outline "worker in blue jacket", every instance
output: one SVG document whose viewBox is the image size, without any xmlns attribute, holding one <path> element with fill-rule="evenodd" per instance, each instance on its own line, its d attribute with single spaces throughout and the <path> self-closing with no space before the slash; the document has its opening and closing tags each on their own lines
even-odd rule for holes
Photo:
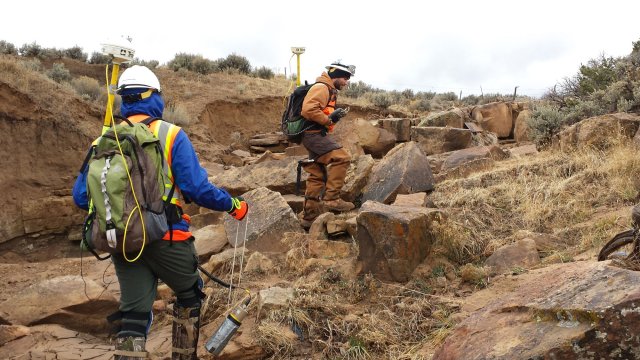
<svg viewBox="0 0 640 360">
<path fill-rule="evenodd" d="M 173 223 L 161 241 L 150 241 L 137 261 L 127 261 L 122 254 L 113 254 L 112 258 L 120 286 L 121 294 L 119 312 L 111 319 L 120 318 L 121 326 L 116 338 L 115 359 L 141 359 L 146 357 L 145 342 L 152 318 L 152 305 L 156 297 L 158 279 L 162 280 L 175 292 L 177 300 L 174 309 L 172 359 L 197 359 L 196 350 L 198 339 L 201 300 L 203 296 L 201 289 L 202 284 L 197 267 L 197 258 L 194 245 L 194 238 L 189 230 L 190 217 L 182 212 L 182 203 L 191 201 L 203 207 L 218 211 L 226 211 L 239 221 L 247 215 L 248 206 L 242 198 L 231 197 L 225 190 L 218 188 L 209 182 L 207 174 L 200 164 L 198 158 L 186 133 L 179 126 L 160 120 L 149 123 L 149 128 L 160 141 L 168 169 L 168 176 L 177 189 L 171 193 L 171 206 L 175 206 L 180 218 Z M 122 97 L 121 114 L 132 122 L 140 122 L 152 117 L 161 118 L 164 107 L 159 81 L 153 72 L 144 66 L 134 65 L 123 72 L 118 82 L 118 94 Z M 89 210 L 86 180 L 88 170 L 85 166 L 73 186 L 73 199 L 78 207 Z"/>
</svg>

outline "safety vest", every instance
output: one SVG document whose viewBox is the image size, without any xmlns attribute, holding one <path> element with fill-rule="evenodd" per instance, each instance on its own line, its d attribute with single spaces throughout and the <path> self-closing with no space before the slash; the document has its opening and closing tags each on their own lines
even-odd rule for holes
<svg viewBox="0 0 640 360">
<path fill-rule="evenodd" d="M 330 98 L 329 102 L 326 107 L 322 110 L 326 115 L 330 115 L 335 109 L 336 105 L 337 97 L 336 93 L 330 89 L 329 90 Z"/>
</svg>

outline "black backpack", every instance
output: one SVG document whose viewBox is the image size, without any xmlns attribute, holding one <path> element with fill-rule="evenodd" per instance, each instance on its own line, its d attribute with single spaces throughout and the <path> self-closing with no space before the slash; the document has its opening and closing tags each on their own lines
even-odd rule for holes
<svg viewBox="0 0 640 360">
<path fill-rule="evenodd" d="M 285 136 L 287 136 L 287 141 L 298 144 L 302 141 L 302 136 L 305 131 L 310 129 L 317 125 L 315 122 L 305 119 L 301 114 L 303 101 L 311 87 L 318 83 L 310 84 L 305 82 L 305 85 L 300 86 L 295 89 L 288 99 L 287 106 L 282 116 L 281 125 L 282 131 Z M 329 86 L 323 83 L 324 85 Z"/>
</svg>

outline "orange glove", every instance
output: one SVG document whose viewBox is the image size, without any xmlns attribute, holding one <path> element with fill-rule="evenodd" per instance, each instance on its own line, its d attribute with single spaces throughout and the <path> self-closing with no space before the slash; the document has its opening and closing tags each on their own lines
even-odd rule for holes
<svg viewBox="0 0 640 360">
<path fill-rule="evenodd" d="M 232 200 L 232 208 L 228 212 L 232 217 L 239 221 L 243 220 L 247 214 L 248 212 L 248 205 L 246 201 L 241 197 L 234 197 L 230 200 Z"/>
</svg>

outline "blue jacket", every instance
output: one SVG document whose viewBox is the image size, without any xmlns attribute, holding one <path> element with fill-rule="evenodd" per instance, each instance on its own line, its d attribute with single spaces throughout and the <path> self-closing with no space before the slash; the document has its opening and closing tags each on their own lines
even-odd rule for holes
<svg viewBox="0 0 640 360">
<path fill-rule="evenodd" d="M 192 201 L 203 207 L 218 211 L 228 211 L 232 209 L 232 202 L 231 197 L 225 190 L 218 188 L 209 182 L 206 170 L 202 168 L 196 153 L 186 133 L 181 129 L 176 136 L 171 153 L 172 157 L 172 174 L 177 187 L 187 201 Z M 82 209 L 88 210 L 88 203 L 86 181 L 88 167 L 85 167 L 76 179 L 72 193 L 75 204 Z M 154 108 L 158 106 L 158 99 L 152 99 L 156 96 L 160 98 L 160 94 L 154 94 L 149 98 L 135 103 L 138 108 L 134 111 L 140 111 L 140 105 L 150 100 L 148 104 Z M 189 224 L 183 220 L 177 224 L 172 225 L 174 230 L 188 231 Z M 121 112 L 125 116 L 133 115 L 129 109 L 122 108 Z M 145 113 L 157 113 L 157 109 Z"/>
</svg>

